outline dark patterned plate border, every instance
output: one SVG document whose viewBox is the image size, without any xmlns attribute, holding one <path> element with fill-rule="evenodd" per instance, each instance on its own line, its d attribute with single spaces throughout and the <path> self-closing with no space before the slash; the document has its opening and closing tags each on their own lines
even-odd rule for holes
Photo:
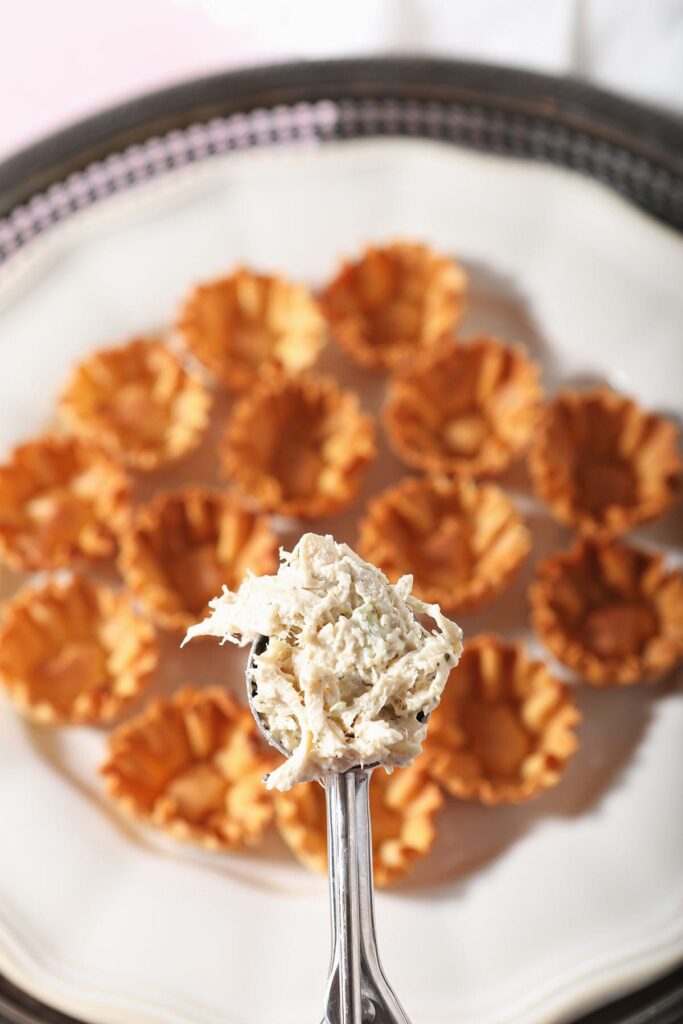
<svg viewBox="0 0 683 1024">
<path fill-rule="evenodd" d="M 0 264 L 55 224 L 115 193 L 231 150 L 374 136 L 430 138 L 483 151 L 560 165 L 597 179 L 664 222 L 683 230 L 683 125 L 676 118 L 570 80 L 489 66 L 427 59 L 388 58 L 282 65 L 212 76 L 154 93 L 105 112 L 46 139 L 0 164 Z"/>
<path fill-rule="evenodd" d="M 214 75 L 153 93 L 103 112 L 47 138 L 0 163 L 0 266 L 53 226 L 110 196 L 170 173 L 182 166 L 243 149 L 381 136 L 425 138 L 482 151 L 559 165 L 598 180 L 653 216 L 683 232 L 683 122 L 674 117 L 571 80 L 493 66 L 426 58 L 392 57 L 285 64 Z M 583 1018 L 578 1024 L 681 1024 L 683 1020 L 683 966 L 667 976 Z M 9 1024 L 76 1024 L 73 1019 L 41 1003 L 0 977 L 0 1020 Z"/>
</svg>

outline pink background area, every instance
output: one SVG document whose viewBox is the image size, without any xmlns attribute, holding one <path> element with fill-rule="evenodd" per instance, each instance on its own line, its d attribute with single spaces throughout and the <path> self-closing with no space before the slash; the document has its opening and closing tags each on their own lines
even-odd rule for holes
<svg viewBox="0 0 683 1024">
<path fill-rule="evenodd" d="M 0 94 L 4 99 L 0 121 L 0 155 L 22 146 L 41 135 L 112 104 L 166 84 L 239 63 L 240 35 L 223 29 L 217 32 L 205 13 L 161 0 L 116 0 L 111 5 L 98 0 L 19 0 L 11 5 L 6 0 L 3 21 L 11 26 L 10 38 L 6 37 L 0 69 Z"/>
</svg>

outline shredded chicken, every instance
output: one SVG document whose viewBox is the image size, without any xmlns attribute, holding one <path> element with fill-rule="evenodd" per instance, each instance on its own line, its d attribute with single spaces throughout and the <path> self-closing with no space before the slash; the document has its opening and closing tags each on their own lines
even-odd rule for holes
<svg viewBox="0 0 683 1024">
<path fill-rule="evenodd" d="M 462 651 L 462 629 L 443 615 L 438 605 L 426 604 L 411 595 L 412 576 L 404 576 L 393 586 L 377 568 L 365 562 L 346 545 L 336 543 L 332 536 L 304 535 L 291 554 L 281 552 L 282 563 L 276 576 L 247 577 L 235 593 L 226 590 L 211 602 L 211 616 L 189 629 L 186 639 L 207 634 L 245 646 L 261 636 L 269 638 L 266 648 L 254 661 L 255 696 L 252 703 L 274 740 L 291 754 L 267 779 L 267 787 L 286 790 L 296 783 L 318 778 L 327 773 L 379 762 L 388 768 L 408 764 L 419 752 L 427 730 L 426 719 L 438 703 L 446 682 Z M 430 632 L 416 619 L 416 614 L 431 616 L 437 628 Z"/>
</svg>

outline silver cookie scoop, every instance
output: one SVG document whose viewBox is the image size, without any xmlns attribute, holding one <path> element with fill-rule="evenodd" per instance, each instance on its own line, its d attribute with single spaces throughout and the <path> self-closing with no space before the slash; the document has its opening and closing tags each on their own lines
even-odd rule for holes
<svg viewBox="0 0 683 1024">
<path fill-rule="evenodd" d="M 410 1024 L 384 974 L 378 955 L 375 929 L 369 789 L 370 778 L 375 765 L 352 768 L 342 773 L 328 773 L 322 781 L 326 793 L 330 900 L 332 935 L 332 953 L 326 992 L 325 1012 L 322 1024 Z M 261 637 L 252 644 L 246 674 L 248 702 L 257 725 L 267 742 L 287 757 L 291 754 L 272 737 L 253 704 L 257 690 L 255 660 L 267 647 L 268 637 Z"/>
</svg>

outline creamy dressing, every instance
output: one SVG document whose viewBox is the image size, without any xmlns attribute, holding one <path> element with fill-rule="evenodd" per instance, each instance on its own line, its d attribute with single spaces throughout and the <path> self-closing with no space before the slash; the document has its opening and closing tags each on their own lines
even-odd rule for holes
<svg viewBox="0 0 683 1024">
<path fill-rule="evenodd" d="M 296 783 L 318 778 L 326 773 L 379 762 L 388 768 L 409 763 L 419 752 L 427 730 L 426 719 L 438 703 L 451 670 L 457 664 L 462 648 L 461 628 L 442 614 L 438 605 L 427 605 L 412 595 L 412 576 L 404 576 L 393 586 L 377 568 L 363 561 L 352 549 L 328 536 L 305 534 L 290 555 L 281 551 L 282 562 L 276 576 L 248 576 L 235 594 L 226 589 L 210 603 L 211 616 L 189 630 L 184 642 L 198 635 L 210 635 L 245 646 L 261 636 L 269 637 L 267 648 L 253 660 L 257 691 L 252 703 L 272 737 L 292 755 L 266 779 L 268 788 L 288 789 Z M 430 631 L 417 620 L 416 614 L 431 616 L 436 628 Z"/>
</svg>

